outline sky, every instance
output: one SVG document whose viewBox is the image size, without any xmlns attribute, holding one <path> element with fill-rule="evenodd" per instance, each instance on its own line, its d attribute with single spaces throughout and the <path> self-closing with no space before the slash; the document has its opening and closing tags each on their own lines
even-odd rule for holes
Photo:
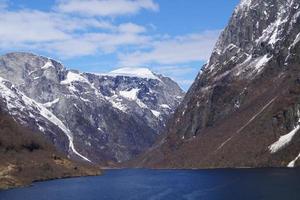
<svg viewBox="0 0 300 200">
<path fill-rule="evenodd" d="M 189 88 L 202 66 L 206 63 L 222 29 L 226 26 L 233 11 L 239 0 L 121 0 L 0 0 L 0 53 L 3 54 L 14 51 L 26 51 L 52 58 L 62 62 L 68 68 L 86 72 L 105 73 L 121 67 L 146 67 L 157 73 L 170 77 L 174 80 L 185 90 Z"/>
</svg>

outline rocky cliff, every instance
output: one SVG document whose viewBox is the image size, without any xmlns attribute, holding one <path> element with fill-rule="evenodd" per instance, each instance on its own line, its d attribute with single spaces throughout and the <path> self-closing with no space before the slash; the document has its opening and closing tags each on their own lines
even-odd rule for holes
<svg viewBox="0 0 300 200">
<path fill-rule="evenodd" d="M 235 10 L 227 26 L 221 34 L 208 63 L 204 66 L 181 104 L 175 113 L 168 127 L 167 136 L 159 142 L 144 156 L 135 163 L 141 166 L 162 167 L 210 168 L 215 167 L 291 167 L 299 165 L 300 141 L 299 125 L 300 81 L 300 0 L 242 0 Z"/>
</svg>

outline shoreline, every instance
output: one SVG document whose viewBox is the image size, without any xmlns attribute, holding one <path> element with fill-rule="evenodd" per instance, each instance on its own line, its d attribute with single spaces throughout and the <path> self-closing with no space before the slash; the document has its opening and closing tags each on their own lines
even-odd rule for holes
<svg viewBox="0 0 300 200">
<path fill-rule="evenodd" d="M 2 191 L 11 190 L 15 189 L 22 188 L 32 187 L 34 184 L 35 183 L 50 181 L 54 180 L 67 179 L 76 178 L 85 177 L 100 176 L 104 174 L 104 170 L 100 169 L 98 173 L 93 174 L 81 175 L 73 175 L 75 176 L 70 175 L 59 177 L 45 178 L 32 180 L 30 183 L 24 183 L 13 186 L 6 186 L 6 188 L 4 183 L 3 185 L 4 187 L 0 187 L 0 192 Z M 2 186 L 1 183 L 0 181 L 0 185 Z"/>
</svg>

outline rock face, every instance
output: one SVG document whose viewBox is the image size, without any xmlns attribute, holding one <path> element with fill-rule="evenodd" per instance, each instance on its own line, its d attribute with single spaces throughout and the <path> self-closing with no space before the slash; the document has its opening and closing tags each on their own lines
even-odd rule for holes
<svg viewBox="0 0 300 200">
<path fill-rule="evenodd" d="M 167 133 L 167 137 L 155 145 L 148 153 L 136 162 L 141 166 L 164 167 L 250 167 L 287 166 L 292 167 L 299 164 L 300 142 L 299 122 L 300 114 L 299 106 L 300 102 L 300 20 L 300 0 L 242 0 L 235 10 L 228 25 L 222 33 L 213 51 L 210 59 L 198 76 L 171 120 Z"/>
<path fill-rule="evenodd" d="M 3 105 L 6 105 L 6 111 L 19 123 L 36 131 L 42 132 L 58 149 L 67 153 L 73 158 L 99 163 L 106 165 L 113 163 L 125 161 L 135 156 L 151 145 L 159 135 L 159 131 L 164 129 L 167 118 L 175 109 L 182 99 L 184 94 L 177 84 L 170 79 L 153 73 L 147 69 L 120 69 L 107 74 L 81 73 L 77 71 L 65 69 L 61 63 L 51 59 L 27 53 L 11 53 L 0 57 L 0 94 Z"/>
</svg>

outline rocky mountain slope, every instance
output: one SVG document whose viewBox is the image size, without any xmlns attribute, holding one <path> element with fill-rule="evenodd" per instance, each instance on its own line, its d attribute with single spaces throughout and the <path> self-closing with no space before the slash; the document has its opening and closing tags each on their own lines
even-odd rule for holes
<svg viewBox="0 0 300 200">
<path fill-rule="evenodd" d="M 159 135 L 159 131 L 164 129 L 166 120 L 182 100 L 184 94 L 177 84 L 170 79 L 154 73 L 145 68 L 135 69 L 120 69 L 107 74 L 82 73 L 72 70 L 68 70 L 60 63 L 54 60 L 28 53 L 10 53 L 0 57 L 0 98 L 7 112 L 19 123 L 35 131 L 39 131 L 61 151 L 67 153 L 71 158 L 106 165 L 125 161 L 137 155 L 151 145 Z"/>
<path fill-rule="evenodd" d="M 59 178 L 78 176 L 96 175 L 100 175 L 100 169 L 89 164 L 71 161 L 62 153 L 57 151 L 53 145 L 46 141 L 44 137 L 39 133 L 35 133 L 28 129 L 19 125 L 6 113 L 2 109 L 2 104 L 0 110 L 0 190 L 18 186 L 22 186 L 27 185 L 34 181 L 41 180 Z"/>
<path fill-rule="evenodd" d="M 146 155 L 137 160 L 135 164 L 140 166 L 161 167 L 197 168 L 226 167 L 289 167 L 300 166 L 300 134 L 299 129 L 300 109 L 300 4 L 300 0 L 242 0 L 235 10 L 228 25 L 222 33 L 213 51 L 209 61 L 201 71 L 176 112 L 168 127 L 167 136 L 153 147 Z"/>
</svg>

